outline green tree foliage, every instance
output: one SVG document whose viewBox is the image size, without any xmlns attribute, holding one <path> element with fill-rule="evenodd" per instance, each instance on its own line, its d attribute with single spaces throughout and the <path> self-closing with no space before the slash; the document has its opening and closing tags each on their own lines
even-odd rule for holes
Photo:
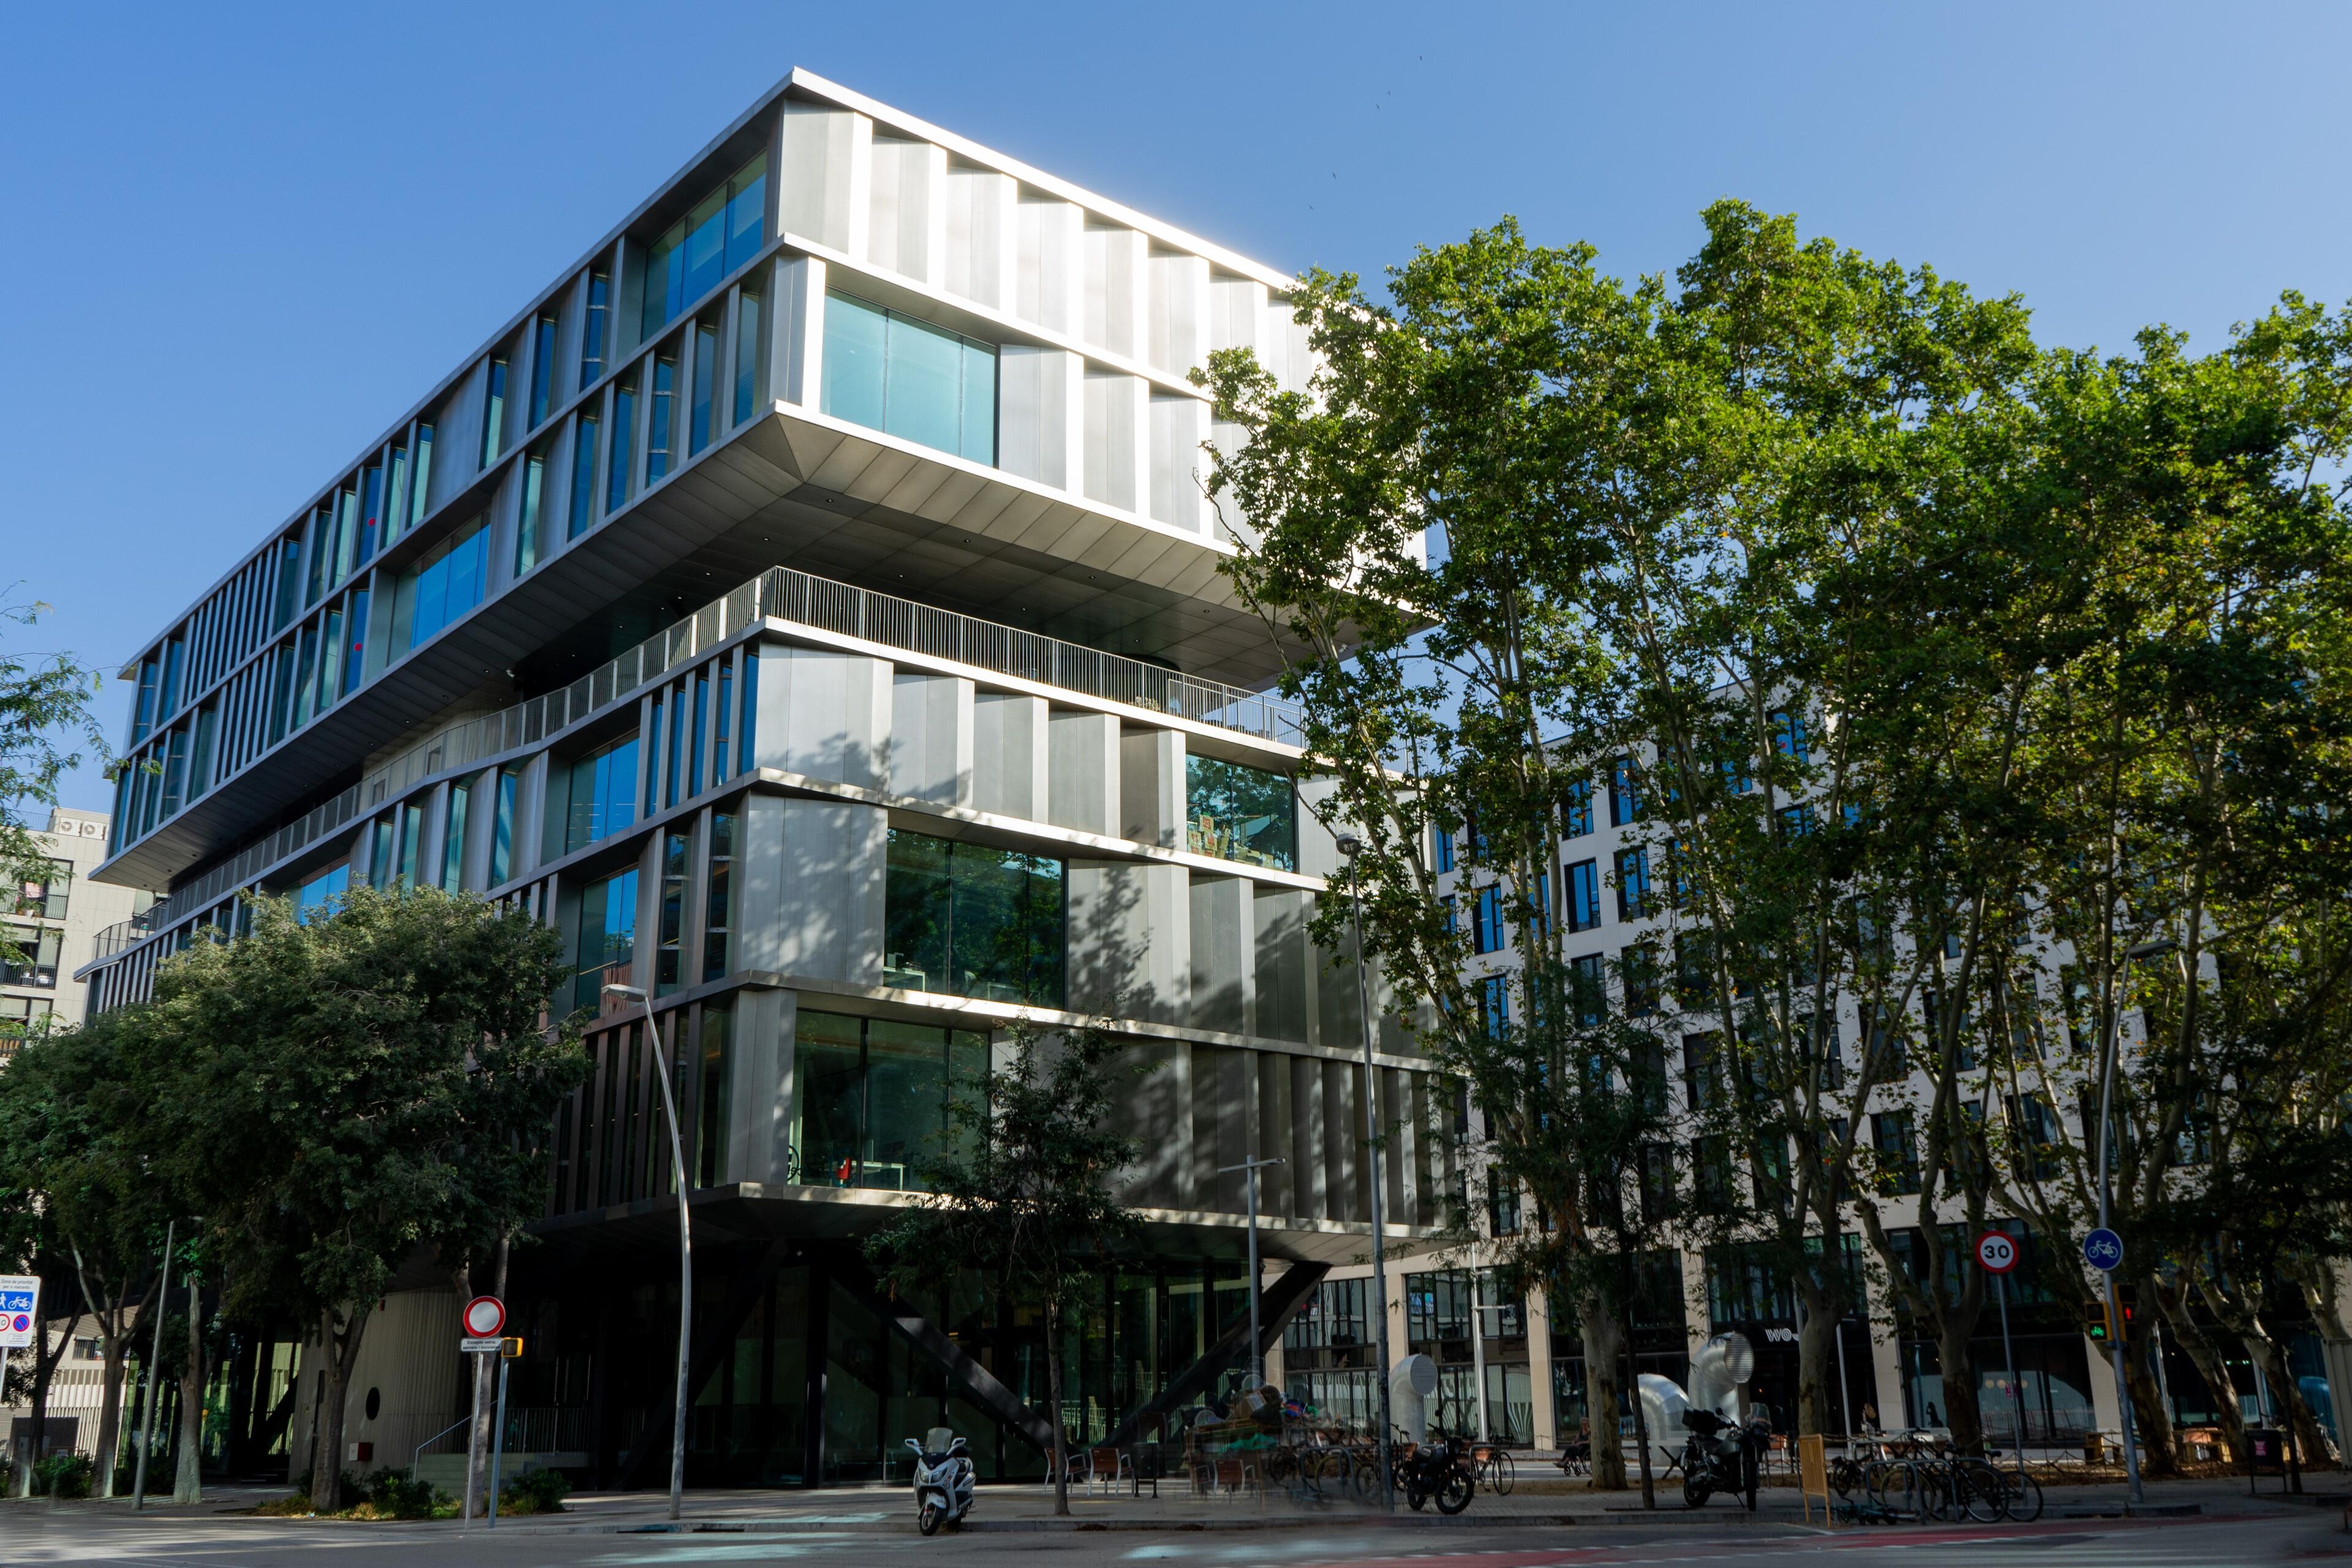
<svg viewBox="0 0 2352 1568">
<path fill-rule="evenodd" d="M 1050 1037 L 1016 1024 L 1003 1062 L 980 1083 L 960 1084 L 950 1094 L 948 1137 L 921 1168 L 926 1192 L 916 1206 L 868 1239 L 866 1249 L 896 1287 L 945 1290 L 957 1272 L 971 1269 L 990 1282 L 1003 1301 L 1035 1312 L 1043 1322 L 1053 1434 L 1056 1513 L 1067 1514 L 1067 1437 L 1062 1422 L 1064 1341 L 1070 1316 L 1083 1309 L 1114 1250 L 1136 1236 L 1139 1217 L 1117 1201 L 1112 1184 L 1139 1153 L 1139 1141 L 1115 1129 L 1118 1106 L 1116 1046 L 1093 1027 Z"/>
<path fill-rule="evenodd" d="M 89 757 L 105 760 L 109 750 L 90 709 L 100 689 L 98 673 L 67 654 L 26 653 L 0 649 L 0 880 L 39 879 L 47 861 L 27 816 L 30 808 L 57 805 L 59 781 Z M 32 604 L 0 604 L 0 626 L 31 627 L 49 606 Z"/>
<path fill-rule="evenodd" d="M 586 1071 L 576 1023 L 548 1025 L 543 1007 L 564 973 L 556 936 L 523 913 L 425 889 L 390 894 L 355 889 L 329 917 L 302 921 L 283 900 L 255 902 L 247 931 L 233 942 L 200 942 L 162 965 L 152 1003 L 103 1014 L 80 1029 L 27 1047 L 0 1078 L 0 1155 L 31 1169 L 61 1203 L 105 1208 L 120 1227 L 137 1216 L 201 1216 L 200 1252 L 228 1320 L 274 1328 L 289 1317 L 314 1331 L 324 1351 L 313 1502 L 332 1507 L 345 1386 L 373 1310 L 405 1258 L 423 1247 L 509 1238 L 541 1210 L 552 1110 Z"/>
</svg>

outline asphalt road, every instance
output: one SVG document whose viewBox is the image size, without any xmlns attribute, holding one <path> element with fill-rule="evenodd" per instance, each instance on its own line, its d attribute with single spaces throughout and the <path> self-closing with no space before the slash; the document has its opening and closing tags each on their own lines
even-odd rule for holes
<svg viewBox="0 0 2352 1568">
<path fill-rule="evenodd" d="M 1849 1531 L 1828 1536 L 1778 1524 L 1591 1525 L 1442 1531 L 1362 1526 L 1253 1531 L 985 1532 L 925 1541 L 908 1532 L 816 1526 L 784 1533 L 620 1534 L 560 1520 L 510 1521 L 494 1533 L 445 1523 L 413 1525 L 219 1517 L 134 1517 L 122 1508 L 0 1504 L 0 1563 L 190 1564 L 192 1568 L 260 1568 L 514 1565 L 518 1568 L 664 1568 L 672 1564 L 784 1563 L 885 1568 L 953 1562 L 982 1568 L 1601 1568 L 1650 1564 L 1829 1562 L 1848 1568 L 1961 1563 L 2089 1568 L 2156 1568 L 2352 1562 L 2352 1542 L 2333 1513 L 2311 1510 L 2174 1521 L 2058 1521 L 2025 1527 Z"/>
</svg>

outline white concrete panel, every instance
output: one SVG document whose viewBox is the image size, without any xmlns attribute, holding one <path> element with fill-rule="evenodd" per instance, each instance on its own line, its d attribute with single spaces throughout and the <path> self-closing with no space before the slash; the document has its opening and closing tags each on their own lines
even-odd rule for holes
<svg viewBox="0 0 2352 1568">
<path fill-rule="evenodd" d="M 1147 361 L 1155 368 L 1177 377 L 1205 362 L 1210 309 L 1210 272 L 1205 259 L 1179 252 L 1155 251 L 1148 257 L 1148 305 Z"/>
<path fill-rule="evenodd" d="M 1084 454 L 1082 463 L 1083 494 L 1089 499 L 1120 510 L 1136 510 L 1137 431 L 1143 416 L 1142 382 L 1134 376 L 1088 368 L 1084 384 Z"/>
<path fill-rule="evenodd" d="M 1012 474 L 1059 488 L 1067 488 L 1071 386 L 1078 357 L 1063 351 L 1007 343 L 999 350 L 998 467 Z"/>
<path fill-rule="evenodd" d="M 1210 307 L 1209 348 L 1213 350 L 1241 348 L 1259 350 L 1263 338 L 1263 315 L 1267 306 L 1268 291 L 1261 282 L 1221 274 L 1212 279 L 1209 288 Z"/>
<path fill-rule="evenodd" d="M 952 808 L 971 805 L 974 764 L 974 687 L 970 679 L 899 671 L 894 676 L 888 759 L 889 789 L 895 794 Z"/>
<path fill-rule="evenodd" d="M 859 804 L 754 795 L 745 804 L 743 844 L 738 851 L 740 966 L 862 985 L 880 984 L 887 823 L 882 808 Z"/>
<path fill-rule="evenodd" d="M 755 752 L 759 764 L 869 789 L 885 788 L 883 746 L 888 717 L 890 666 L 883 660 L 824 650 L 770 646 L 761 648 Z"/>
<path fill-rule="evenodd" d="M 1153 729 L 1124 733 L 1120 744 L 1119 785 L 1121 836 L 1132 841 L 1170 848 L 1181 848 L 1185 842 L 1186 756 L 1184 737 L 1181 731 Z"/>
<path fill-rule="evenodd" d="M 1017 317 L 1050 331 L 1066 333 L 1074 331 L 1075 299 L 1081 286 L 1080 235 L 1084 226 L 1082 210 L 1073 204 L 1024 191 L 1014 209 L 1014 280 L 1010 309 Z"/>
<path fill-rule="evenodd" d="M 1191 531 L 1202 531 L 1206 500 L 1203 489 L 1208 459 L 1202 448 L 1208 436 L 1208 405 L 1201 400 L 1178 394 L 1155 393 L 1149 399 L 1150 459 L 1149 513 L 1154 520 Z"/>
<path fill-rule="evenodd" d="M 1255 976 L 1255 922 L 1251 884 L 1246 879 L 1195 876 L 1191 879 L 1192 1024 L 1198 1028 L 1233 1034 L 1249 1034 Z"/>
<path fill-rule="evenodd" d="M 781 990 L 746 989 L 734 994 L 730 1031 L 730 1075 L 725 1182 L 785 1183 L 791 1169 L 790 1152 L 797 1089 L 793 1070 L 797 993 Z"/>
<path fill-rule="evenodd" d="M 1015 237 L 1013 213 L 1017 192 L 1015 183 L 1007 175 L 961 164 L 947 170 L 943 287 L 952 293 L 993 309 L 1005 309 L 1009 282 L 1015 274 Z"/>
<path fill-rule="evenodd" d="M 871 142 L 866 256 L 874 266 L 927 283 L 934 282 L 944 232 L 946 169 L 944 150 L 928 142 L 877 136 Z"/>
<path fill-rule="evenodd" d="M 1124 357 L 1136 357 L 1144 333 L 1140 330 L 1146 299 L 1145 268 L 1148 258 L 1148 242 L 1140 233 L 1119 226 L 1088 224 L 1083 232 L 1084 268 L 1084 306 L 1079 331 L 1087 343 Z"/>
<path fill-rule="evenodd" d="M 1119 821 L 1120 740 L 1118 721 L 1112 715 L 1074 710 L 1053 710 L 1048 721 L 1048 823 L 1080 832 L 1110 835 Z"/>
<path fill-rule="evenodd" d="M 982 691 L 975 696 L 972 710 L 972 806 L 979 811 L 1043 823 L 1048 819 L 1048 758 L 1049 709 L 1045 699 L 1017 694 Z"/>
<path fill-rule="evenodd" d="M 1180 1025 L 1190 1014 L 1191 917 L 1188 879 L 1182 867 L 1073 860 L 1068 865 L 1068 999 L 1071 1008 L 1150 1022 Z"/>
<path fill-rule="evenodd" d="M 814 407 L 822 384 L 822 323 L 827 263 L 818 258 L 780 257 L 775 263 L 772 284 L 765 300 L 763 330 L 771 333 L 771 363 L 768 384 L 772 397 L 804 406 Z"/>
<path fill-rule="evenodd" d="M 854 112 L 787 101 L 783 107 L 781 166 L 778 172 L 779 222 L 782 227 L 847 254 L 862 249 L 863 196 L 858 175 L 871 135 L 871 121 Z"/>
</svg>

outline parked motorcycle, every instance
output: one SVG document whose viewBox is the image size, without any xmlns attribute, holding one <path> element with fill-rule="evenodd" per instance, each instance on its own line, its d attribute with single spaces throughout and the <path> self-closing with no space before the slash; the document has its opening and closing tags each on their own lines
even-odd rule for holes
<svg viewBox="0 0 2352 1568">
<path fill-rule="evenodd" d="M 1475 1475 L 1467 1449 L 1458 1438 L 1433 1436 L 1431 1441 L 1418 1445 L 1398 1463 L 1398 1479 L 1408 1505 L 1417 1511 L 1433 1499 L 1441 1514 L 1456 1515 L 1468 1507 L 1475 1491 Z"/>
<path fill-rule="evenodd" d="M 1718 1490 L 1742 1495 L 1747 1510 L 1756 1510 L 1760 1476 L 1760 1438 L 1753 1430 L 1706 1409 L 1691 1408 L 1682 1413 L 1682 1420 L 1689 1434 L 1682 1458 L 1685 1503 L 1692 1508 L 1701 1507 Z"/>
<path fill-rule="evenodd" d="M 922 1440 L 906 1439 L 906 1447 L 916 1455 L 913 1480 L 919 1533 L 929 1538 L 943 1525 L 959 1526 L 971 1508 L 974 1489 L 974 1468 L 963 1438 L 943 1426 L 929 1429 Z"/>
</svg>

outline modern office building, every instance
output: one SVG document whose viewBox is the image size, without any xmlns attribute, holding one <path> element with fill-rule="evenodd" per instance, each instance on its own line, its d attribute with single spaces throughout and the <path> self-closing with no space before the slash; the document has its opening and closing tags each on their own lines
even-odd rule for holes
<svg viewBox="0 0 2352 1568">
<path fill-rule="evenodd" d="M 47 863 L 47 874 L 22 880 L 0 925 L 0 1061 L 32 1030 L 79 1022 L 84 1016 L 86 986 L 79 973 L 93 958 L 100 932 L 143 910 L 152 900 L 146 892 L 91 879 L 108 850 L 109 818 L 103 815 L 61 807 L 51 810 L 47 831 L 34 835 Z"/>
<path fill-rule="evenodd" d="M 1036 1473 L 1044 1384 L 1035 1325 L 965 1301 L 930 1321 L 878 1293 L 856 1243 L 907 1201 L 952 1075 L 978 1068 L 1022 1018 L 1049 1028 L 1105 1019 L 1139 1065 L 1125 1110 L 1146 1146 L 1127 1196 L 1149 1215 L 1146 1244 L 1108 1273 L 1073 1353 L 1066 1410 L 1083 1436 L 1134 1432 L 1226 1382 L 1244 1357 L 1243 1158 L 1280 1156 L 1261 1182 L 1268 1342 L 1331 1266 L 1368 1256 L 1368 1120 L 1381 1128 L 1392 1245 L 1428 1238 L 1449 1176 L 1448 1097 L 1393 1019 L 1381 1026 L 1369 1084 L 1353 970 L 1312 945 L 1306 924 L 1338 858 L 1297 793 L 1297 718 L 1267 696 L 1282 650 L 1219 572 L 1243 526 L 1202 494 L 1203 445 L 1226 436 L 1185 374 L 1217 348 L 1249 345 L 1292 387 L 1307 369 L 1279 272 L 811 75 L 795 71 L 284 516 L 139 655 L 127 770 L 100 880 L 158 894 L 84 969 L 101 1006 L 143 995 L 158 963 L 255 889 L 320 904 L 356 883 L 467 889 L 521 905 L 561 932 L 577 975 L 558 1005 L 598 1008 L 608 980 L 645 987 L 677 1054 L 698 1263 L 693 1479 L 789 1484 L 879 1476 L 898 1440 L 942 1418 L 971 1436 L 985 1475 Z M 605 1484 L 651 1478 L 667 1448 L 677 1242 L 654 1054 L 635 1016 L 606 1006 L 591 1038 L 595 1074 L 559 1119 L 542 1219 L 509 1292 L 528 1349 L 510 1392 L 524 1447 Z M 400 1463 L 459 1406 L 455 1301 L 422 1264 L 370 1331 L 347 1414 L 348 1465 Z M 303 1456 L 314 1400 L 266 1346 L 238 1358 L 233 1442 Z"/>
</svg>

